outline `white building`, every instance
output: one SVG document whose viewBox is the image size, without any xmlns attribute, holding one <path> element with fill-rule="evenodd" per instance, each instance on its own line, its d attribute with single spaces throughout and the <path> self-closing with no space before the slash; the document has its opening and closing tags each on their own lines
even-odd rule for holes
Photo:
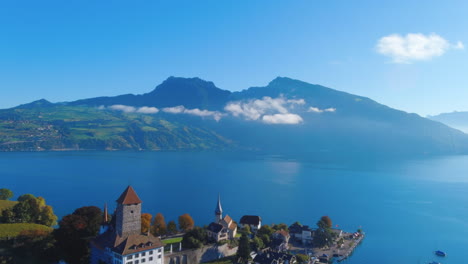
<svg viewBox="0 0 468 264">
<path fill-rule="evenodd" d="M 160 239 L 154 236 L 149 233 L 145 234 L 141 234 L 141 201 L 132 187 L 128 186 L 117 201 L 117 207 L 115 215 L 111 223 L 105 221 L 101 230 L 101 234 L 91 241 L 91 264 L 98 264 L 102 263 L 113 264 L 164 264 L 164 248 Z"/>
</svg>

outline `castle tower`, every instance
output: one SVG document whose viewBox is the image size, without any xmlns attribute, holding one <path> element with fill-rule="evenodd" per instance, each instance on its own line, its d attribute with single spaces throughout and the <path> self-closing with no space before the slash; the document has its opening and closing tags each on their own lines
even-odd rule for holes
<svg viewBox="0 0 468 264">
<path fill-rule="evenodd" d="M 142 202 L 132 187 L 128 186 L 124 192 L 121 195 L 117 201 L 116 218 L 116 231 L 119 236 L 127 236 L 133 234 L 141 235 L 141 204 Z"/>
<path fill-rule="evenodd" d="M 218 197 L 218 200 L 215 211 L 215 223 L 219 223 L 222 219 L 222 209 L 220 199 L 220 194 Z"/>
</svg>

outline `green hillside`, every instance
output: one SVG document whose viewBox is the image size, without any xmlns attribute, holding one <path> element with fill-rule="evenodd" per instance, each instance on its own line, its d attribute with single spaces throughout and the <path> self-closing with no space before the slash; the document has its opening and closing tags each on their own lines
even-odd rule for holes
<svg viewBox="0 0 468 264">
<path fill-rule="evenodd" d="M 53 228 L 42 225 L 30 223 L 15 223 L 11 224 L 0 224 L 0 239 L 2 239 L 14 237 L 18 236 L 22 231 L 29 230 L 36 230 L 45 231 L 49 232 L 53 230 L 51 229 Z"/>
<path fill-rule="evenodd" d="M 207 129 L 194 125 L 167 120 L 153 115 L 104 110 L 95 107 L 77 106 L 51 105 L 30 107 L 26 105 L 17 108 L 0 110 L 0 151 L 27 151 L 50 150 L 184 150 L 211 149 L 222 149 L 232 145 L 230 141 Z"/>
</svg>

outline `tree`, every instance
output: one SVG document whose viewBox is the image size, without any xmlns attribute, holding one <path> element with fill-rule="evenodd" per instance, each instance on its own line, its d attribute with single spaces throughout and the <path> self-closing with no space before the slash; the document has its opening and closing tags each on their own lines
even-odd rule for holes
<svg viewBox="0 0 468 264">
<path fill-rule="evenodd" d="M 326 216 L 322 216 L 320 220 L 317 225 L 320 227 L 318 228 L 328 228 L 328 229 L 332 228 L 332 219 L 331 221 L 330 217 Z"/>
<path fill-rule="evenodd" d="M 182 241 L 182 244 L 183 248 L 188 249 L 195 249 L 200 248 L 207 242 L 208 238 L 206 232 L 206 230 L 200 227 L 195 227 L 184 234 Z"/>
<path fill-rule="evenodd" d="M 249 236 L 250 234 L 251 236 L 251 230 L 249 225 L 244 225 L 242 229 L 241 229 L 239 233 L 244 234 L 244 233 Z"/>
<path fill-rule="evenodd" d="M 154 220 L 152 230 L 152 234 L 155 236 L 161 236 L 166 234 L 167 233 L 167 229 L 164 216 L 160 213 L 157 213 Z"/>
<path fill-rule="evenodd" d="M 167 232 L 170 234 L 176 234 L 178 231 L 177 226 L 175 222 L 175 221 L 172 220 L 168 222 L 167 228 Z"/>
<path fill-rule="evenodd" d="M 59 249 L 61 257 L 68 263 L 73 264 L 79 264 L 87 261 L 89 254 L 89 240 L 96 236 L 98 233 L 103 214 L 100 208 L 93 206 L 77 208 L 73 213 L 65 216 L 62 219 L 59 223 L 59 228 L 54 231 L 54 236 L 57 241 L 56 246 Z"/>
<path fill-rule="evenodd" d="M 272 228 L 268 225 L 264 225 L 257 231 L 257 235 L 261 236 L 264 235 L 270 236 L 272 235 L 274 231 L 273 228 Z"/>
<path fill-rule="evenodd" d="M 9 200 L 12 196 L 13 198 L 13 192 L 10 190 L 5 188 L 1 188 L 0 191 L 0 200 Z"/>
<path fill-rule="evenodd" d="M 240 237 L 239 244 L 237 254 L 238 257 L 242 259 L 240 260 L 244 263 L 247 263 L 250 257 L 250 252 L 251 252 L 249 240 L 248 236 L 246 234 L 242 234 L 241 239 Z"/>
<path fill-rule="evenodd" d="M 51 206 L 47 205 L 42 210 L 39 216 L 39 218 L 38 223 L 44 225 L 48 226 L 52 226 L 56 225 L 58 217 L 55 215 Z"/>
<path fill-rule="evenodd" d="M 35 199 L 36 197 L 34 195 L 30 194 L 24 194 L 20 196 L 19 196 L 17 200 L 18 202 L 22 202 L 27 200 L 30 199 Z"/>
<path fill-rule="evenodd" d="M 322 216 L 320 220 L 317 223 L 318 229 L 317 227 L 313 241 L 316 247 L 322 247 L 333 244 L 333 234 L 331 230 L 332 224 L 332 223 L 331 219 L 327 216 Z"/>
<path fill-rule="evenodd" d="M 152 216 L 152 215 L 148 213 L 145 213 L 141 215 L 141 232 L 143 233 L 147 233 L 150 229 L 151 222 Z"/>
<path fill-rule="evenodd" d="M 272 228 L 277 231 L 280 230 L 290 231 L 288 229 L 288 227 L 286 224 L 282 223 L 279 223 L 281 224 L 274 225 Z"/>
<path fill-rule="evenodd" d="M 193 229 L 194 225 L 194 222 L 192 218 L 189 214 L 186 214 L 179 216 L 179 220 L 178 218 L 179 224 L 179 229 L 185 232 L 189 231 L 189 230 Z"/>
<path fill-rule="evenodd" d="M 304 254 L 296 254 L 296 259 L 299 264 L 305 264 L 309 262 L 309 256 L 308 256 Z"/>
<path fill-rule="evenodd" d="M 257 251 L 258 251 L 264 248 L 265 246 L 264 242 L 263 241 L 260 237 L 257 236 L 252 239 L 252 248 L 254 248 L 256 252 Z"/>
</svg>

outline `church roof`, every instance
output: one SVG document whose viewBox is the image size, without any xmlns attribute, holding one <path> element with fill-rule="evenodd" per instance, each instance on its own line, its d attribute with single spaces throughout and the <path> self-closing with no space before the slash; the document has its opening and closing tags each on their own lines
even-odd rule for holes
<svg viewBox="0 0 468 264">
<path fill-rule="evenodd" d="M 137 204 L 142 203 L 142 202 L 136 193 L 134 189 L 130 186 L 129 185 L 126 189 L 117 200 L 117 203 L 122 204 L 128 205 L 129 204 Z"/>
<path fill-rule="evenodd" d="M 217 207 L 216 205 L 215 213 L 218 214 L 222 214 L 222 209 L 220 199 L 220 194 L 218 197 Z"/>
</svg>

